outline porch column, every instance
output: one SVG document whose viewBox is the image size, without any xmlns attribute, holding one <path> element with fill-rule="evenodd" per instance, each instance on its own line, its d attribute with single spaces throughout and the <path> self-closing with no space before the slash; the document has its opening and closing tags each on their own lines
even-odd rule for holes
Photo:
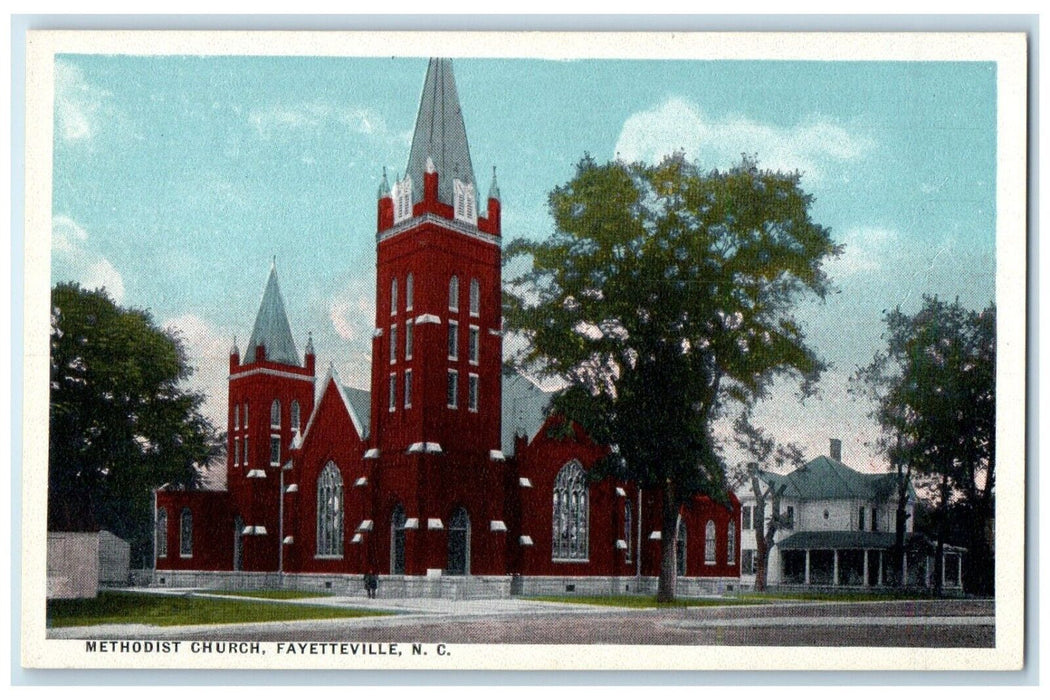
<svg viewBox="0 0 1050 700">
<path fill-rule="evenodd" d="M 839 586 L 840 583 L 839 578 L 839 550 L 835 549 L 833 551 L 833 586 Z"/>
<path fill-rule="evenodd" d="M 869 587 L 869 558 L 870 550 L 865 549 L 863 552 L 863 587 Z"/>
<path fill-rule="evenodd" d="M 883 556 L 884 550 L 879 549 L 878 552 L 878 562 L 877 583 L 879 587 L 883 587 L 883 579 L 884 565 Z"/>
<path fill-rule="evenodd" d="M 962 589 L 962 554 L 960 551 L 957 556 L 957 583 L 959 588 Z"/>
<path fill-rule="evenodd" d="M 804 583 L 807 587 L 810 583 L 810 550 L 806 548 L 805 553 L 805 562 Z"/>
<path fill-rule="evenodd" d="M 908 561 L 907 552 L 904 552 L 902 559 L 902 577 L 901 586 L 907 586 L 908 578 Z"/>
<path fill-rule="evenodd" d="M 931 558 L 927 556 L 925 559 L 926 567 L 925 575 L 924 580 L 924 584 L 926 588 L 931 588 L 931 581 L 932 571 L 933 567 L 931 567 Z"/>
</svg>

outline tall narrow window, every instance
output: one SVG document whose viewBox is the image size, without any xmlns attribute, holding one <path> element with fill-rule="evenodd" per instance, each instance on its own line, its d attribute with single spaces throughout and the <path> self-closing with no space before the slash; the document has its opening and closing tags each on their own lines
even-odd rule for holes
<svg viewBox="0 0 1050 700">
<path fill-rule="evenodd" d="M 343 480 L 334 462 L 329 461 L 322 471 L 317 483 L 317 555 L 323 557 L 338 557 L 343 555 Z"/>
<path fill-rule="evenodd" d="M 183 557 L 191 557 L 193 552 L 193 525 L 191 512 L 188 507 L 181 510 L 180 523 L 180 555 Z"/>
<path fill-rule="evenodd" d="M 678 528 L 678 532 L 676 542 L 676 556 L 677 574 L 685 577 L 687 569 L 687 545 L 688 535 L 686 523 L 679 517 Z"/>
<path fill-rule="evenodd" d="M 249 460 L 249 438 L 246 434 L 244 438 L 243 461 L 243 466 L 247 467 Z"/>
<path fill-rule="evenodd" d="M 479 282 L 476 278 L 472 278 L 470 283 L 469 300 L 469 312 L 471 316 L 479 316 L 480 298 Z"/>
<path fill-rule="evenodd" d="M 469 326 L 468 343 L 468 359 L 471 364 L 478 364 L 479 360 L 479 328 L 476 326 Z"/>
<path fill-rule="evenodd" d="M 458 373 L 455 369 L 448 372 L 447 387 L 447 407 L 454 409 L 458 407 Z"/>
<path fill-rule="evenodd" d="M 156 529 L 156 557 L 162 558 L 167 556 L 167 540 L 168 520 L 167 511 L 164 507 L 157 510 Z"/>
<path fill-rule="evenodd" d="M 397 311 L 397 303 L 398 289 L 397 278 L 393 278 L 391 281 L 391 287 L 390 296 L 391 302 L 390 311 L 391 315 L 396 315 Z"/>
<path fill-rule="evenodd" d="M 554 483 L 552 528 L 553 544 L 552 558 L 556 560 L 587 560 L 588 554 L 589 498 L 584 472 L 580 463 L 575 460 L 567 463 L 559 472 Z"/>
<path fill-rule="evenodd" d="M 389 341 L 389 358 L 390 364 L 395 364 L 397 359 L 397 326 L 393 324 L 390 328 Z"/>
<path fill-rule="evenodd" d="M 396 409 L 396 391 L 397 377 L 396 373 L 391 373 L 389 376 L 389 384 L 388 386 L 389 392 L 388 410 L 393 413 Z"/>
<path fill-rule="evenodd" d="M 281 424 L 281 409 L 279 400 L 275 399 L 271 405 L 271 414 L 270 419 L 272 428 L 280 428 Z"/>
<path fill-rule="evenodd" d="M 234 437 L 234 457 L 233 464 L 235 467 L 240 466 L 241 462 L 241 442 L 239 437 Z"/>
<path fill-rule="evenodd" d="M 716 563 L 717 559 L 716 527 L 713 521 L 709 520 L 706 525 L 705 538 L 705 564 L 711 565 Z"/>
<path fill-rule="evenodd" d="M 400 502 L 394 508 L 391 518 L 391 568 L 390 573 L 396 575 L 403 575 L 405 571 L 405 529 L 407 520 L 405 510 Z"/>
<path fill-rule="evenodd" d="M 449 320 L 448 329 L 448 360 L 454 360 L 458 359 L 458 322 Z"/>
<path fill-rule="evenodd" d="M 271 435 L 270 442 L 270 466 L 276 467 L 280 466 L 281 452 L 281 441 L 279 435 Z"/>
<path fill-rule="evenodd" d="M 753 510 L 752 506 L 742 506 L 742 530 L 748 530 L 752 529 L 752 514 Z"/>
<path fill-rule="evenodd" d="M 411 408 L 412 402 L 412 370 L 406 370 L 404 377 L 404 408 Z"/>
<path fill-rule="evenodd" d="M 466 510 L 460 506 L 451 517 L 448 535 L 448 551 L 447 574 L 452 575 L 464 575 L 469 574 L 470 542 L 470 519 Z"/>
<path fill-rule="evenodd" d="M 878 531 L 878 523 L 877 514 L 878 512 L 876 507 L 871 507 L 871 531 L 874 532 Z"/>
<path fill-rule="evenodd" d="M 405 361 L 411 360 L 413 355 L 414 335 L 414 325 L 412 319 L 407 319 L 405 327 Z"/>
<path fill-rule="evenodd" d="M 413 310 L 414 302 L 414 277 L 412 273 L 408 273 L 406 280 L 406 310 L 410 311 Z"/>
<path fill-rule="evenodd" d="M 859 515 L 858 528 L 861 532 L 865 530 L 865 517 L 866 511 L 865 507 L 861 506 L 859 510 Z"/>
<path fill-rule="evenodd" d="M 733 564 L 735 561 L 735 555 L 736 541 L 735 526 L 734 522 L 730 520 L 727 527 L 727 564 Z"/>
<path fill-rule="evenodd" d="M 794 518 L 795 514 L 794 510 L 794 506 L 787 506 L 785 512 L 785 521 L 786 521 L 784 525 L 785 529 L 794 529 Z"/>
<path fill-rule="evenodd" d="M 234 407 L 234 421 L 233 419 L 234 426 L 234 430 L 238 430 L 240 427 L 240 407 L 238 403 Z"/>
<path fill-rule="evenodd" d="M 291 428 L 294 432 L 300 430 L 301 424 L 301 411 L 299 402 L 297 400 L 293 400 L 291 407 Z"/>
<path fill-rule="evenodd" d="M 625 551 L 626 557 L 626 562 L 630 563 L 632 560 L 633 545 L 632 526 L 632 507 L 629 500 L 625 500 L 624 507 L 624 541 L 627 546 Z"/>
<path fill-rule="evenodd" d="M 477 412 L 478 406 L 479 378 L 477 374 L 468 374 L 468 411 Z"/>
<path fill-rule="evenodd" d="M 246 430 L 249 426 L 249 421 L 248 404 L 249 403 L 245 402 L 243 412 L 243 425 Z"/>
<path fill-rule="evenodd" d="M 452 276 L 449 283 L 449 311 L 458 311 L 459 306 L 458 302 L 459 294 L 458 276 Z"/>
</svg>

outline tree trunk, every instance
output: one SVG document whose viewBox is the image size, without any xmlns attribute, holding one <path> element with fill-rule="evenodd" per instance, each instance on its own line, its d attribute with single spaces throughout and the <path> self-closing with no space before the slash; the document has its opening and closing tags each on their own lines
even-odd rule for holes
<svg viewBox="0 0 1050 700">
<path fill-rule="evenodd" d="M 906 554 L 905 541 L 907 518 L 907 513 L 906 509 L 908 493 L 908 484 L 910 480 L 910 468 L 906 474 L 899 462 L 897 466 L 898 488 L 898 501 L 896 510 L 895 525 L 894 561 L 895 577 L 898 587 L 903 587 L 905 583 L 904 578 L 904 563 Z"/>
<path fill-rule="evenodd" d="M 760 503 L 756 505 L 756 509 L 760 515 L 759 526 L 755 528 L 756 546 L 756 574 L 754 590 L 758 592 L 763 592 L 767 589 L 768 569 L 768 553 L 767 540 L 763 528 L 764 522 L 764 503 Z"/>
<path fill-rule="evenodd" d="M 942 593 L 943 585 L 943 564 L 944 542 L 946 538 L 948 521 L 948 477 L 946 472 L 942 477 L 942 480 L 940 489 L 941 493 L 940 516 L 938 527 L 938 533 L 934 565 L 935 591 L 938 596 Z"/>
<path fill-rule="evenodd" d="M 676 546 L 678 533 L 679 507 L 674 486 L 669 480 L 665 485 L 663 492 L 662 506 L 661 553 L 661 566 L 658 583 L 657 602 L 665 603 L 675 601 L 677 570 Z"/>
</svg>

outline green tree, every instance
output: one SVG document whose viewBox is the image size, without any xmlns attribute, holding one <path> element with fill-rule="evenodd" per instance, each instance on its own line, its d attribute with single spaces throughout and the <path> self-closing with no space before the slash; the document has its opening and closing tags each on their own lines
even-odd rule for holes
<svg viewBox="0 0 1050 700">
<path fill-rule="evenodd" d="M 147 311 L 119 308 L 103 290 L 87 291 L 72 283 L 61 283 L 52 289 L 48 521 L 49 530 L 88 530 L 102 527 L 131 542 L 133 563 L 149 557 L 152 545 L 152 490 L 166 483 L 192 487 L 199 484 L 200 469 L 221 452 L 221 437 L 199 410 L 204 396 L 185 389 L 183 383 L 191 373 L 182 344 L 175 334 L 158 328 Z"/>
<path fill-rule="evenodd" d="M 993 304 L 979 312 L 964 308 L 957 300 L 950 304 L 926 295 L 920 311 L 910 316 L 898 308 L 885 314 L 887 347 L 876 354 L 870 364 L 856 371 L 854 386 L 874 400 L 874 414 L 883 430 L 880 445 L 898 473 L 899 494 L 903 496 L 913 473 L 933 482 L 938 510 L 930 516 L 937 529 L 936 585 L 940 587 L 943 548 L 952 517 L 962 517 L 967 534 L 964 580 L 969 591 L 986 594 L 994 590 L 994 556 L 991 544 L 994 513 L 996 311 Z M 902 548 L 905 518 L 899 505 L 897 547 Z"/>
<path fill-rule="evenodd" d="M 727 401 L 749 403 L 765 394 L 777 374 L 794 374 L 809 388 L 823 367 L 791 313 L 799 296 L 808 290 L 822 297 L 830 286 L 821 264 L 839 251 L 826 229 L 809 220 L 810 197 L 799 188 L 799 175 L 760 170 L 750 158 L 728 171 L 702 171 L 678 153 L 655 166 L 617 162 L 600 165 L 587 156 L 578 164 L 575 178 L 552 192 L 549 201 L 556 232 L 544 242 L 516 240 L 505 249 L 508 262 L 521 257 L 527 269 L 509 281 L 504 310 L 508 328 L 527 341 L 513 362 L 527 371 L 560 377 L 570 385 L 554 402 L 554 409 L 583 426 L 595 440 L 615 447 L 597 472 L 618 475 L 661 494 L 662 543 L 676 543 L 680 507 L 698 491 L 726 501 L 725 470 L 711 428 Z M 676 570 L 675 547 L 664 546 L 657 599 L 673 600 Z"/>
</svg>

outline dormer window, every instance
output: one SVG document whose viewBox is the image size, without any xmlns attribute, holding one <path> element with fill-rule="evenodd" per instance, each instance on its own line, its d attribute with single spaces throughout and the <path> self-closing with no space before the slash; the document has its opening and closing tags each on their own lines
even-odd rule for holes
<svg viewBox="0 0 1050 700">
<path fill-rule="evenodd" d="M 392 189 L 391 194 L 394 206 L 394 224 L 398 223 L 411 217 L 412 213 L 412 182 L 411 177 L 407 176 L 404 180 L 395 183 Z"/>
<path fill-rule="evenodd" d="M 477 223 L 476 196 L 473 184 L 464 183 L 457 179 L 454 182 L 454 213 L 455 219 L 476 225 Z"/>
</svg>

